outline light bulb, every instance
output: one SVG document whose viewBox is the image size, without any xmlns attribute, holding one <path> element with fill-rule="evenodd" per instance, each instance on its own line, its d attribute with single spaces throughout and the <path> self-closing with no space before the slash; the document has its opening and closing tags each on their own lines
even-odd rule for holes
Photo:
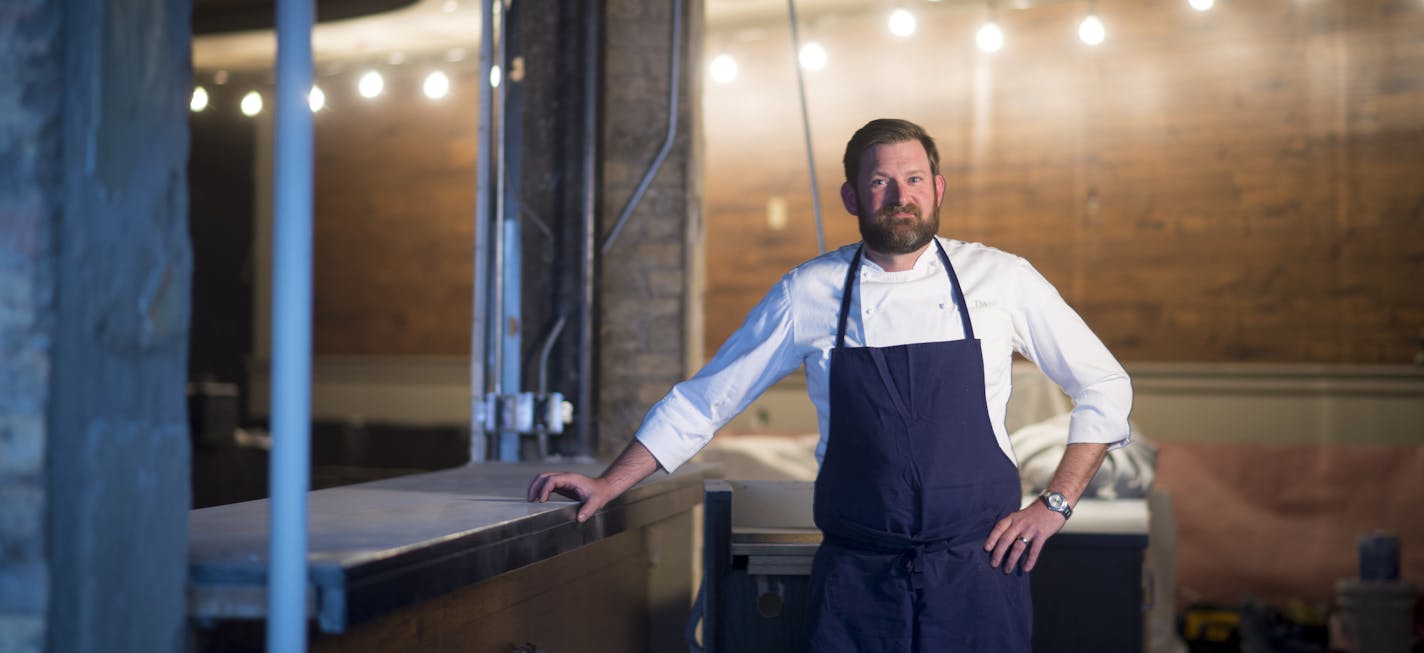
<svg viewBox="0 0 1424 653">
<path fill-rule="evenodd" d="M 979 47 L 986 52 L 992 53 L 1001 50 L 1004 44 L 1004 34 L 997 24 L 992 22 L 988 22 L 979 29 L 976 35 L 976 41 Z"/>
<path fill-rule="evenodd" d="M 243 114 L 250 117 L 254 116 L 261 112 L 263 106 L 263 102 L 261 94 L 254 90 L 247 93 L 241 101 L 240 107 Z"/>
<path fill-rule="evenodd" d="M 888 27 L 891 33 L 898 37 L 907 37 L 914 33 L 916 26 L 916 19 L 910 12 L 902 8 L 897 8 L 890 14 L 888 22 Z"/>
<path fill-rule="evenodd" d="M 317 86 L 313 86 L 309 93 L 308 99 L 310 110 L 314 113 L 322 110 L 325 106 L 325 96 L 323 91 Z"/>
<path fill-rule="evenodd" d="M 1214 5 L 1214 0 L 1189 0 L 1189 4 L 1195 11 L 1203 12 L 1211 9 Z"/>
<path fill-rule="evenodd" d="M 372 70 L 362 75 L 358 82 L 358 91 L 361 96 L 368 99 L 372 99 L 380 95 L 383 90 L 384 82 L 382 77 L 379 72 Z"/>
<path fill-rule="evenodd" d="M 709 72 L 714 81 L 721 83 L 729 83 L 737 78 L 738 70 L 738 66 L 734 58 L 727 54 L 721 54 L 714 58 L 709 67 Z"/>
<path fill-rule="evenodd" d="M 824 47 L 813 41 L 805 44 L 801 49 L 798 55 L 799 61 L 802 67 L 808 70 L 819 70 L 825 67 L 828 59 L 828 55 Z"/>
<path fill-rule="evenodd" d="M 1100 44 L 1105 40 L 1105 27 L 1100 19 L 1094 14 L 1089 14 L 1080 24 L 1078 33 L 1082 42 L 1093 47 Z"/>
<path fill-rule="evenodd" d="M 501 70 L 499 66 L 495 65 L 491 67 L 489 81 L 491 88 L 497 88 L 501 85 L 502 75 Z"/>
<path fill-rule="evenodd" d="M 431 99 L 440 99 L 444 97 L 449 93 L 450 87 L 450 83 L 448 78 L 443 72 L 437 71 L 429 74 L 426 78 L 423 85 L 423 91 L 426 96 Z"/>
<path fill-rule="evenodd" d="M 209 95 L 203 86 L 198 86 L 194 88 L 190 102 L 190 109 L 194 112 L 201 112 L 208 106 L 209 100 Z"/>
</svg>

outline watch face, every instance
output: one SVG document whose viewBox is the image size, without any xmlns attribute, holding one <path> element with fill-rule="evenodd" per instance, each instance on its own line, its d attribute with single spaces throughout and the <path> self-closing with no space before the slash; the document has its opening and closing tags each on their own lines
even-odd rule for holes
<svg viewBox="0 0 1424 653">
<path fill-rule="evenodd" d="M 1062 494 L 1056 493 L 1050 493 L 1047 497 L 1050 507 L 1056 510 L 1062 510 L 1066 504 L 1066 499 Z"/>
</svg>

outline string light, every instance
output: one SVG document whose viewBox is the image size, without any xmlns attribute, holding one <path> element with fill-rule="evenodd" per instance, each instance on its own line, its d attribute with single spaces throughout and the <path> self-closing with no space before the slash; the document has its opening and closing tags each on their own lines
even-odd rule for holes
<svg viewBox="0 0 1424 653">
<path fill-rule="evenodd" d="M 985 52 L 994 53 L 1002 50 L 1006 40 L 1005 33 L 993 19 L 991 5 L 990 18 L 976 32 L 975 40 L 978 47 Z M 828 66 L 829 52 L 819 42 L 807 41 L 797 53 L 798 62 L 805 70 L 818 71 Z M 739 65 L 732 55 L 723 53 L 713 58 L 707 71 L 714 82 L 725 84 L 735 81 L 740 73 Z M 1090 12 L 1077 27 L 1080 41 L 1090 46 L 1102 45 L 1106 37 L 1105 25 L 1094 10 Z M 917 30 L 917 20 L 911 12 L 902 7 L 890 12 L 887 26 L 896 37 L 908 37 Z M 381 71 L 370 69 L 363 73 L 357 81 L 357 91 L 364 99 L 375 99 L 385 92 L 385 82 Z M 445 73 L 436 70 L 425 78 L 422 87 L 423 93 L 433 101 L 450 95 L 451 81 Z M 253 90 L 243 96 L 240 106 L 243 114 L 249 116 L 259 115 L 265 106 L 260 92 Z M 204 111 L 212 103 L 212 96 L 204 86 L 194 86 L 189 109 L 194 112 Z M 310 109 L 315 113 L 327 108 L 324 92 L 314 85 L 308 97 Z M 1215 7 L 1215 0 L 1187 0 L 1195 11 L 1207 11 Z M 404 64 L 407 58 L 403 52 L 390 52 L 385 58 L 387 65 L 398 66 Z M 491 66 L 489 77 L 491 87 L 500 87 L 503 73 L 499 66 Z M 459 62 L 465 58 L 465 50 L 458 48 L 446 52 L 442 58 L 449 62 Z M 227 81 L 229 74 L 226 70 L 212 71 L 212 81 L 220 85 Z M 458 7 L 458 0 L 443 0 L 443 7 Z"/>
<path fill-rule="evenodd" d="M 442 72 L 436 71 L 429 74 L 425 79 L 423 85 L 423 91 L 427 98 L 434 100 L 443 98 L 449 93 L 450 87 L 449 78 Z"/>
<path fill-rule="evenodd" d="M 241 112 L 248 117 L 256 116 L 263 109 L 263 100 L 261 94 L 254 90 L 247 93 L 242 99 L 240 105 Z"/>
<path fill-rule="evenodd" d="M 814 71 L 823 69 L 826 65 L 828 60 L 828 54 L 824 47 L 815 41 L 811 41 L 802 46 L 798 54 L 798 58 L 801 66 L 806 69 Z"/>
<path fill-rule="evenodd" d="M 909 11 L 903 8 L 897 8 L 890 15 L 888 21 L 888 28 L 893 35 L 903 38 L 912 35 L 916 29 L 916 19 Z"/>
<path fill-rule="evenodd" d="M 1081 41 L 1086 44 L 1092 46 L 1096 46 L 1102 43 L 1105 39 L 1105 26 L 1096 14 L 1089 14 L 1079 25 L 1078 33 Z"/>
<path fill-rule="evenodd" d="M 358 81 L 358 93 L 363 97 L 367 99 L 373 99 L 377 97 L 382 93 L 384 86 L 384 82 L 383 78 L 379 72 L 372 70 L 363 74 Z"/>
<path fill-rule="evenodd" d="M 993 22 L 988 22 L 979 29 L 976 35 L 976 41 L 979 48 L 986 52 L 992 53 L 1000 51 L 1004 44 L 1004 35 L 1001 29 Z"/>
<path fill-rule="evenodd" d="M 720 83 L 729 83 L 735 80 L 738 73 L 738 66 L 734 58 L 729 55 L 724 53 L 714 58 L 709 67 L 709 72 L 713 80 Z"/>
<path fill-rule="evenodd" d="M 192 112 L 201 112 L 209 105 L 209 94 L 203 86 L 198 86 L 194 88 L 190 102 L 190 108 Z"/>
</svg>

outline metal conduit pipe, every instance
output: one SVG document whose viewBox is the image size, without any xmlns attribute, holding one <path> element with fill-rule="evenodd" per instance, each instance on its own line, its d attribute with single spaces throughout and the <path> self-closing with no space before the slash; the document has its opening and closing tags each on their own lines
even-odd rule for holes
<svg viewBox="0 0 1424 653">
<path fill-rule="evenodd" d="M 307 97 L 313 80 L 311 35 L 314 19 L 313 0 L 279 0 L 277 7 L 278 50 L 276 75 L 273 270 L 271 414 L 272 442 L 269 477 L 270 506 L 266 649 L 274 653 L 301 653 L 306 650 L 307 530 L 307 494 L 310 484 L 310 403 L 312 292 L 313 128 Z"/>
<path fill-rule="evenodd" d="M 537 393 L 542 396 L 548 394 L 547 374 L 548 370 L 548 359 L 553 346 L 564 329 L 566 322 L 566 316 L 560 315 L 549 333 L 539 347 Z"/>
<path fill-rule="evenodd" d="M 538 348 L 539 354 L 537 392 L 539 397 L 548 397 L 548 392 L 547 374 L 548 370 L 548 359 L 553 346 L 561 334 L 566 324 L 566 316 L 560 315 L 550 331 Z M 541 459 L 549 455 L 548 444 L 548 433 L 546 429 L 541 427 L 537 432 L 538 454 Z"/>
<path fill-rule="evenodd" d="M 596 302 L 598 250 L 597 245 L 597 213 L 598 75 L 601 63 L 600 39 L 603 2 L 597 0 L 583 3 L 585 32 L 584 57 L 583 121 L 581 175 L 582 192 L 579 241 L 581 286 L 578 298 L 577 369 L 578 384 L 575 405 L 575 435 L 573 441 L 563 446 L 563 454 L 586 457 L 591 455 L 595 446 L 597 417 L 596 371 L 597 347 L 597 309 Z"/>
<path fill-rule="evenodd" d="M 470 379 L 471 383 L 470 462 L 484 462 L 487 457 L 487 442 L 483 422 L 479 418 L 487 386 L 486 347 L 490 325 L 490 313 L 487 304 L 490 263 L 486 248 L 489 244 L 490 233 L 491 122 L 494 90 L 488 87 L 493 57 L 493 0 L 482 0 L 479 78 L 485 86 L 480 90 L 478 104 L 475 225 L 474 223 Z"/>
<path fill-rule="evenodd" d="M 494 119 L 494 127 L 490 136 L 494 139 L 494 159 L 492 169 L 494 177 L 493 216 L 496 227 L 486 245 L 491 253 L 490 270 L 490 308 L 486 361 L 488 385 L 487 391 L 497 396 L 503 393 L 503 353 L 504 287 L 504 206 L 505 166 L 504 137 L 506 107 L 504 103 L 505 95 L 502 89 L 494 87 L 489 77 L 480 83 L 490 84 L 489 93 L 499 95 L 499 108 Z M 494 2 L 491 19 L 496 35 L 495 56 L 499 63 L 501 86 L 507 71 L 507 65 L 504 38 L 504 16 L 502 12 L 503 2 Z"/>
<path fill-rule="evenodd" d="M 795 0 L 787 0 L 793 47 L 793 65 L 796 70 L 804 137 L 807 157 L 817 239 L 818 253 L 825 253 L 826 247 L 822 221 L 822 213 L 811 136 L 803 71 L 799 61 L 800 46 L 799 27 L 795 6 Z"/>
<path fill-rule="evenodd" d="M 674 0 L 670 34 L 671 44 L 669 90 L 669 114 L 665 140 L 646 172 L 622 211 L 615 225 L 608 235 L 602 247 L 602 253 L 607 254 L 650 184 L 669 152 L 675 138 L 678 124 L 681 53 L 681 21 L 683 0 Z"/>
</svg>

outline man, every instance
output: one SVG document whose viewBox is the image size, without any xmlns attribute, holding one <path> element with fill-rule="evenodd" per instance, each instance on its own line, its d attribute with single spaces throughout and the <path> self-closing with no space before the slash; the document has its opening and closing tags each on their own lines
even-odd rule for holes
<svg viewBox="0 0 1424 653">
<path fill-rule="evenodd" d="M 1029 652 L 1031 631 L 1028 578 L 1046 539 L 1058 531 L 1110 448 L 1127 444 L 1131 387 L 1123 368 L 1047 281 L 1023 259 L 982 245 L 936 238 L 945 187 L 934 142 L 918 125 L 882 118 L 860 128 L 847 144 L 842 201 L 858 219 L 863 242 L 816 257 L 785 275 L 703 370 L 677 386 L 650 411 L 634 440 L 597 480 L 571 473 L 543 473 L 530 484 L 529 500 L 546 501 L 552 491 L 581 500 L 580 521 L 658 468 L 673 470 L 703 447 L 717 430 L 778 379 L 803 364 L 821 426 L 814 517 L 825 538 L 812 565 L 812 651 L 958 651 Z M 1075 400 L 1067 450 L 1044 496 L 1021 509 L 1018 475 L 1004 425 L 1014 350 L 1037 364 Z"/>
</svg>

